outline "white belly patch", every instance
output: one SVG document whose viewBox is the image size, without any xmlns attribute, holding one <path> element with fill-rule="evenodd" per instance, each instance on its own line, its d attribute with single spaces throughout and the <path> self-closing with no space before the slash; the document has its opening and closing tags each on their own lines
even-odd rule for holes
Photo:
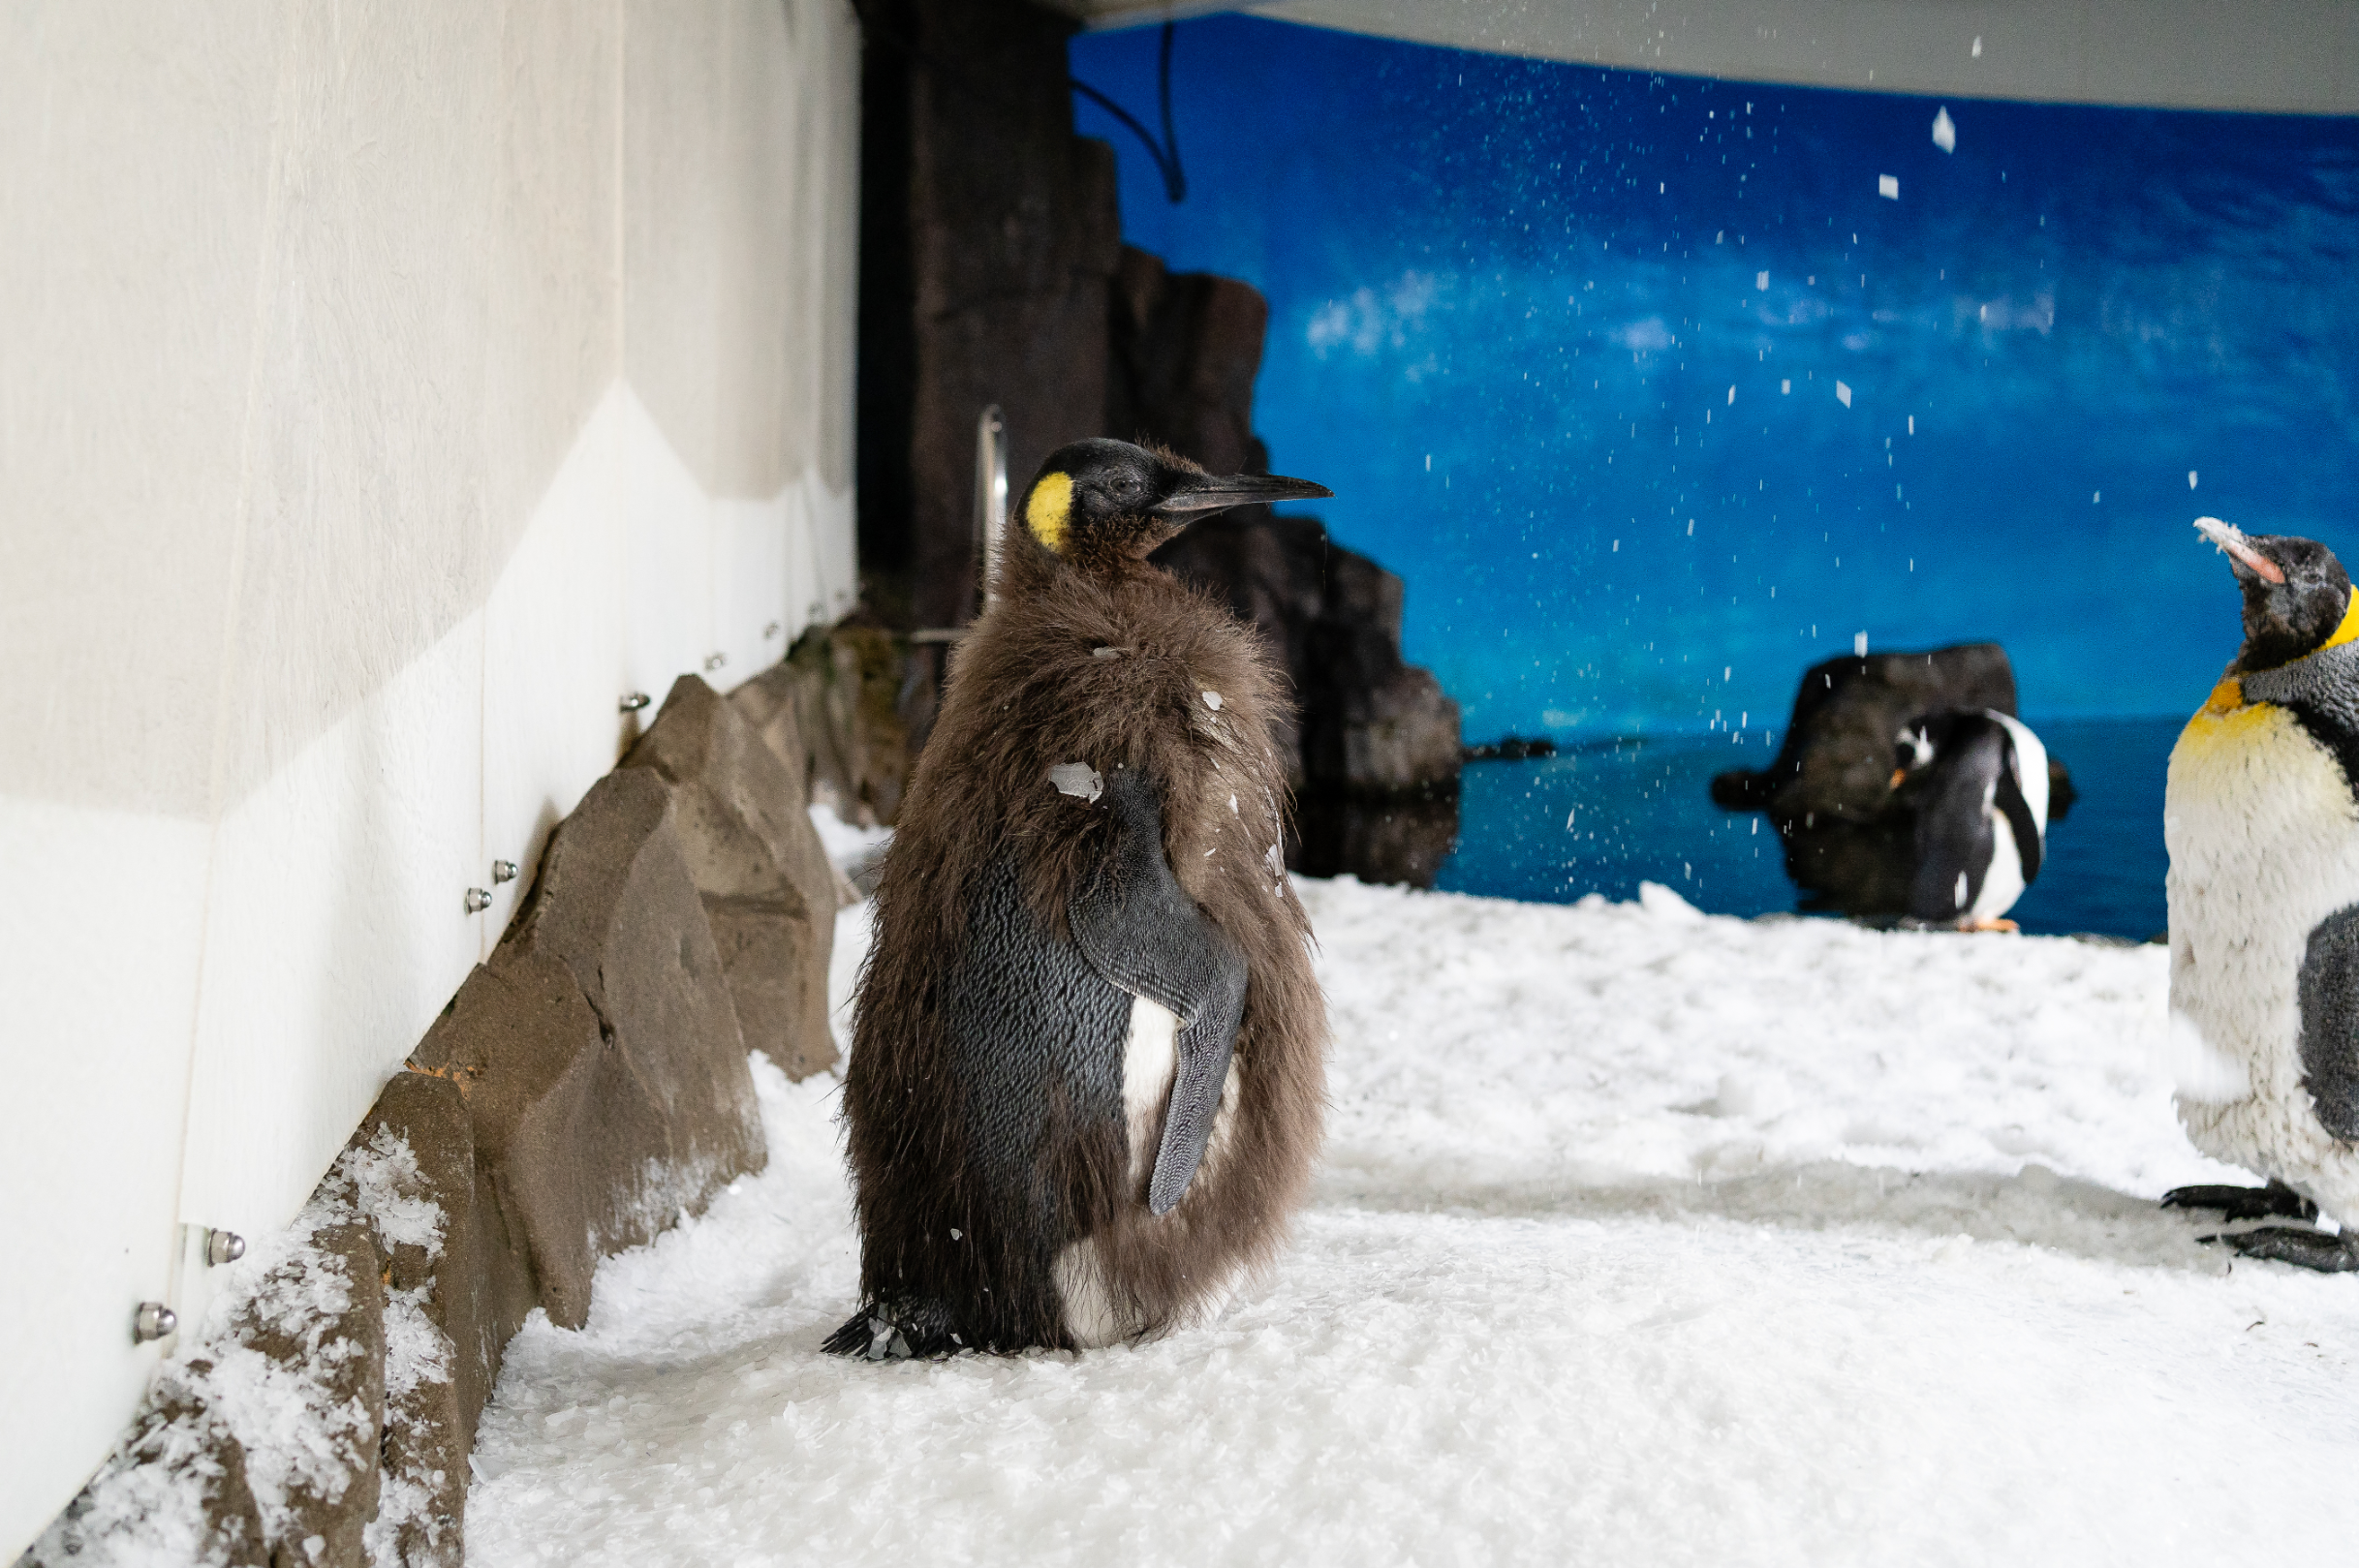
<svg viewBox="0 0 2359 1568">
<path fill-rule="evenodd" d="M 1130 1151 L 1129 1175 L 1133 1185 L 1151 1169 L 1156 1152 L 1153 1142 L 1161 1113 L 1168 1101 L 1176 1068 L 1177 1016 L 1169 1009 L 1144 997 L 1133 998 L 1124 1058 L 1123 1092 Z"/>
<path fill-rule="evenodd" d="M 1993 810 L 1988 813 L 1994 839 L 1992 855 L 1979 891 L 1968 915 L 1978 920 L 1991 920 L 2004 914 L 2025 892 L 2020 853 L 2011 825 L 2004 814 Z"/>
<path fill-rule="evenodd" d="M 1145 1331 L 1176 1328 L 1209 1321 L 1224 1308 L 1239 1282 L 1234 1275 L 1201 1281 L 1199 1295 L 1169 1322 L 1151 1324 L 1135 1321 L 1135 1309 L 1108 1278 L 1102 1254 L 1093 1238 L 1070 1244 L 1053 1262 L 1053 1274 L 1069 1335 L 1079 1347 L 1092 1348 L 1114 1343 Z M 1129 1180 L 1134 1192 L 1145 1180 L 1159 1152 L 1156 1140 L 1175 1079 L 1178 1020 L 1173 1011 L 1145 998 L 1134 998 L 1124 1050 L 1123 1091 L 1129 1145 Z M 1196 1181 L 1223 1161 L 1232 1134 L 1240 1079 L 1232 1061 Z"/>
<path fill-rule="evenodd" d="M 2197 715 L 2173 750 L 2163 823 L 2170 860 L 2167 883 L 2172 958 L 2171 1008 L 2185 1017 L 2175 1028 L 2200 1040 L 2214 1069 L 2179 1096 L 2179 1113 L 2194 1143 L 2209 1154 L 2303 1187 L 2337 1218 L 2359 1219 L 2359 1155 L 2324 1132 L 2302 1078 L 2298 977 L 2310 932 L 2326 916 L 2359 900 L 2359 818 L 2340 768 L 2284 709 L 2263 705 Z"/>
</svg>

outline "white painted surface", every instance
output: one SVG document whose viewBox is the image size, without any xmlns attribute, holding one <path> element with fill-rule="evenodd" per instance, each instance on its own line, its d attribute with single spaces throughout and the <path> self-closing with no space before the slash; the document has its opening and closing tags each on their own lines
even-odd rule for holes
<svg viewBox="0 0 2359 1568">
<path fill-rule="evenodd" d="M 1050 0 L 1094 26 L 1119 27 L 1226 10 L 1470 49 L 1682 75 L 1964 97 L 2311 113 L 2359 112 L 2359 11 L 2338 0 Z"/>
<path fill-rule="evenodd" d="M 8 1560 L 62 1506 L 124 1427 L 157 1352 L 130 1344 L 136 1304 L 164 1299 L 192 1320 L 220 1276 L 202 1267 L 202 1226 L 258 1231 L 285 1224 L 390 1073 L 511 916 L 548 831 L 638 730 L 617 700 L 695 669 L 724 688 L 772 662 L 801 627 L 848 609 L 854 588 L 850 440 L 858 34 L 845 0 L 538 0 L 154 8 L 32 0 L 0 19 L 0 1217 L 13 1241 L 0 1304 L 0 1560 Z M 518 860 L 526 878 L 493 888 L 491 860 Z M 468 887 L 492 888 L 488 911 L 463 912 Z"/>
</svg>

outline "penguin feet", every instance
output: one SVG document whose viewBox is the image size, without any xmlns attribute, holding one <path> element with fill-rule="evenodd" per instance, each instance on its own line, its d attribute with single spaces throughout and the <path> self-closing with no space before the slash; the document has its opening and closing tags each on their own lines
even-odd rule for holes
<svg viewBox="0 0 2359 1568">
<path fill-rule="evenodd" d="M 2312 1229 L 2271 1226 L 2239 1233 L 2226 1233 L 2197 1238 L 2201 1243 L 2225 1245 L 2241 1256 L 2284 1263 L 2321 1273 L 2359 1272 L 2359 1239 Z"/>
<path fill-rule="evenodd" d="M 2314 1220 L 2318 1214 L 2314 1203 L 2281 1182 L 2273 1180 L 2264 1188 L 2230 1185 L 2189 1185 L 2171 1189 L 2161 1198 L 2161 1207 L 2216 1211 L 2230 1222 L 2274 1217 Z"/>
<path fill-rule="evenodd" d="M 906 1302 L 865 1306 L 830 1335 L 821 1347 L 826 1353 L 872 1361 L 893 1361 L 943 1356 L 970 1346 L 949 1326 L 948 1314 L 936 1304 Z"/>
<path fill-rule="evenodd" d="M 1958 930 L 1968 933 L 1989 933 L 2019 934 L 2020 926 L 2010 919 L 1995 917 L 1960 922 Z"/>
</svg>

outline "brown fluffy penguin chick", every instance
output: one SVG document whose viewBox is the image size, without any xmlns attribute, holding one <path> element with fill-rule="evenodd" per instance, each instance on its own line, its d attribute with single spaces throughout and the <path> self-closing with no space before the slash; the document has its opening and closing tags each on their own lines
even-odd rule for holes
<svg viewBox="0 0 2359 1568">
<path fill-rule="evenodd" d="M 1278 1247 L 1320 1138 L 1326 1018 L 1310 962 L 1308 923 L 1282 868 L 1285 778 L 1268 728 L 1284 698 L 1251 629 L 1144 559 L 1193 516 L 1250 502 L 1330 494 L 1323 487 L 1261 475 L 1218 478 L 1168 455 L 1101 439 L 1060 448 L 1026 492 L 995 583 L 997 600 L 954 651 L 939 720 L 912 778 L 875 898 L 875 938 L 861 977 L 844 1102 L 862 1246 L 862 1308 L 827 1340 L 828 1350 L 879 1359 L 979 1349 L 1095 1346 L 1209 1318 Z"/>
</svg>

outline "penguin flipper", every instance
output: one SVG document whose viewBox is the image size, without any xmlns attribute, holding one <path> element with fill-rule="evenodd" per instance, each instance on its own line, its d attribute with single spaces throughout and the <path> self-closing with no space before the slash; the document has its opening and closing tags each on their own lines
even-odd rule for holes
<svg viewBox="0 0 2359 1568">
<path fill-rule="evenodd" d="M 1160 1216 L 1176 1206 L 1195 1174 L 1211 1136 L 1243 1011 L 1249 972 L 1242 951 L 1181 888 L 1164 853 L 1158 790 L 1139 770 L 1123 769 L 1108 776 L 1104 789 L 1115 826 L 1111 844 L 1068 908 L 1076 942 L 1099 974 L 1117 988 L 1167 1007 L 1182 1025 L 1176 1039 L 1177 1068 L 1149 1188 L 1149 1210 Z"/>
<path fill-rule="evenodd" d="M 2300 1014 L 2299 1053 L 2304 1070 L 2303 1084 L 2312 1096 L 2319 1122 L 2330 1134 L 2346 1142 L 2359 1141 L 2359 903 L 2327 916 L 2311 932 L 2296 981 Z"/>
</svg>

